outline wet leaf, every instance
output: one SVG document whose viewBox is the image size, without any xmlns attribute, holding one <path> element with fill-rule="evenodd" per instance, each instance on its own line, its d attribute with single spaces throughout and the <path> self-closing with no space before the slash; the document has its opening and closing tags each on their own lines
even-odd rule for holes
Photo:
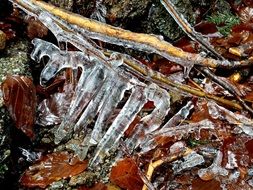
<svg viewBox="0 0 253 190">
<path fill-rule="evenodd" d="M 221 183 L 215 180 L 205 181 L 204 181 L 200 179 L 196 179 L 192 181 L 192 190 L 208 190 L 206 189 L 211 190 L 219 190 L 221 189 L 220 184 Z"/>
<path fill-rule="evenodd" d="M 47 97 L 43 101 L 39 103 L 38 108 L 38 113 L 37 123 L 43 126 L 58 124 L 62 121 L 62 119 L 69 108 L 74 91 L 75 87 L 75 83 L 73 78 L 72 80 L 69 76 L 71 72 L 72 71 L 68 70 L 69 72 L 66 72 L 64 76 L 61 76 L 54 80 L 52 84 L 46 88 L 44 88 L 40 86 L 37 87 L 37 91 L 41 96 L 42 98 Z"/>
<path fill-rule="evenodd" d="M 129 126 L 127 130 L 126 130 L 124 134 L 126 138 L 127 137 L 130 137 L 133 133 L 136 128 L 136 125 L 140 122 L 141 118 L 142 117 L 137 116 L 136 117 Z"/>
<path fill-rule="evenodd" d="M 33 130 L 35 118 L 36 104 L 36 91 L 32 81 L 30 78 L 23 76 L 12 76 L 8 75 L 6 79 L 1 86 L 3 94 L 4 103 L 9 111 L 12 118 L 15 122 L 15 124 L 17 128 L 22 130 L 27 136 L 33 139 L 34 138 L 34 134 Z"/>
<path fill-rule="evenodd" d="M 102 183 L 98 182 L 100 183 L 96 183 L 94 186 L 90 187 L 84 187 L 86 186 L 79 187 L 79 189 L 77 190 L 107 190 L 108 189 L 107 186 Z"/>
<path fill-rule="evenodd" d="M 88 161 L 87 160 L 81 161 L 75 156 L 72 155 L 67 152 L 54 152 L 56 153 L 49 154 L 45 156 L 39 161 L 30 167 L 25 171 L 21 177 L 20 182 L 23 186 L 30 187 L 39 187 L 44 188 L 46 187 L 53 182 L 61 179 L 66 178 L 77 175 L 78 174 L 82 172 L 86 169 L 88 165 Z"/>
<path fill-rule="evenodd" d="M 35 19 L 31 17 L 30 17 L 25 21 L 28 23 L 27 30 L 27 34 L 30 39 L 33 39 L 37 37 L 41 38 L 47 35 L 48 33 L 48 29 L 37 19 Z"/>
<path fill-rule="evenodd" d="M 113 167 L 111 173 L 110 178 L 111 182 L 117 185 L 122 188 L 129 190 L 139 190 L 142 188 L 143 184 L 143 183 L 139 175 L 138 174 L 138 168 L 132 158 L 127 158 L 126 159 L 119 161 L 116 166 Z"/>
</svg>

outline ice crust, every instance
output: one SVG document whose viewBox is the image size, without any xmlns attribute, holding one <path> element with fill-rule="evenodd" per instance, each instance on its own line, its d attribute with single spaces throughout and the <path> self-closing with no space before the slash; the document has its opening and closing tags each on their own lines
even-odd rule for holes
<svg viewBox="0 0 253 190">
<path fill-rule="evenodd" d="M 119 140 L 145 104 L 149 101 L 153 101 L 156 107 L 150 114 L 142 118 L 137 131 L 132 138 L 126 140 L 127 147 L 132 150 L 141 143 L 141 133 L 147 134 L 159 128 L 168 112 L 170 105 L 170 97 L 167 91 L 161 88 L 154 83 L 144 83 L 140 81 L 133 75 L 124 71 L 121 67 L 123 62 L 118 54 L 113 54 L 107 61 L 110 66 L 104 64 L 97 58 L 79 51 L 71 51 L 61 50 L 56 46 L 48 42 L 38 39 L 33 39 L 34 49 L 31 56 L 34 60 L 39 61 L 45 56 L 50 59 L 40 75 L 41 83 L 44 84 L 53 78 L 58 73 L 66 68 L 72 68 L 74 72 L 78 67 L 82 68 L 82 72 L 72 98 L 69 109 L 55 134 L 55 143 L 59 143 L 63 140 L 68 140 L 73 133 L 86 132 L 85 138 L 83 139 L 82 146 L 77 153 L 83 160 L 85 158 L 90 146 L 97 146 L 94 158 L 91 163 L 96 164 L 101 161 L 105 155 L 108 155 L 110 150 L 118 146 Z M 126 91 L 131 94 L 125 104 L 110 126 L 107 126 L 107 122 L 119 103 L 123 98 Z M 89 134 L 87 127 L 97 117 L 94 127 Z"/>
<path fill-rule="evenodd" d="M 150 82 L 142 83 L 136 76 L 143 78 L 140 74 L 123 64 L 123 58 L 131 59 L 132 62 L 139 65 L 140 63 L 130 56 L 118 53 L 112 53 L 110 57 L 106 57 L 99 47 L 97 47 L 95 43 L 89 39 L 90 33 L 87 38 L 83 35 L 64 30 L 57 24 L 59 23 L 63 26 L 71 29 L 76 26 L 70 26 L 63 21 L 44 11 L 40 11 L 37 18 L 50 29 L 56 37 L 59 42 L 70 43 L 81 51 L 68 51 L 67 46 L 63 51 L 55 45 L 39 39 L 33 39 L 34 49 L 31 56 L 35 61 L 40 61 L 45 55 L 49 59 L 47 64 L 41 73 L 40 80 L 41 84 L 44 85 L 61 71 L 67 68 L 72 68 L 73 72 L 77 74 L 78 68 L 81 68 L 82 72 L 73 95 L 69 108 L 63 117 L 63 120 L 55 133 L 55 143 L 59 143 L 64 140 L 69 140 L 73 134 L 77 134 L 83 139 L 81 144 L 77 144 L 72 146 L 81 159 L 85 159 L 88 151 L 91 146 L 96 146 L 94 158 L 91 162 L 91 165 L 102 161 L 112 148 L 117 148 L 120 139 L 131 123 L 138 114 L 146 102 L 153 101 L 155 105 L 155 109 L 148 115 L 142 118 L 141 122 L 138 124 L 138 128 L 132 138 L 126 140 L 126 144 L 129 149 L 133 151 L 135 147 L 141 144 L 142 134 L 147 134 L 159 128 L 168 112 L 170 105 L 170 97 L 167 91 L 159 87 L 157 84 Z M 116 118 L 113 120 L 112 124 L 108 126 L 108 120 L 114 112 L 116 108 L 123 98 L 126 91 L 131 94 Z M 95 120 L 95 124 L 92 130 L 87 129 L 88 125 Z M 144 66 L 141 66 L 151 75 L 152 71 Z"/>
</svg>

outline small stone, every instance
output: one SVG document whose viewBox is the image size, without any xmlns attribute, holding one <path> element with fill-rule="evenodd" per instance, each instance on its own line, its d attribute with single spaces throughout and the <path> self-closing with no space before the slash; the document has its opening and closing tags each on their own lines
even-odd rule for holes
<svg viewBox="0 0 253 190">
<path fill-rule="evenodd" d="M 2 31 L 0 29 L 0 50 L 3 50 L 5 48 L 6 42 L 6 34 Z"/>
</svg>

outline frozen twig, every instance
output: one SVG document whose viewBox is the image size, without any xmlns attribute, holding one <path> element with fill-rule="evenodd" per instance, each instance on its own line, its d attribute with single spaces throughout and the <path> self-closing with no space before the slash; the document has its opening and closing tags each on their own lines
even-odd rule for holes
<svg viewBox="0 0 253 190">
<path fill-rule="evenodd" d="M 69 23 L 80 27 L 85 29 L 85 32 L 89 30 L 88 34 L 90 34 L 94 37 L 97 32 L 105 36 L 112 36 L 120 40 L 127 40 L 127 42 L 137 42 L 141 44 L 145 44 L 150 47 L 153 46 L 161 51 L 165 51 L 168 53 L 181 58 L 185 57 L 194 58 L 196 54 L 192 54 L 185 52 L 178 48 L 177 48 L 153 35 L 135 33 L 128 31 L 115 27 L 86 18 L 68 12 L 53 6 L 41 1 L 31 0 L 11 0 L 27 12 L 36 16 L 40 14 L 41 10 L 38 10 L 38 7 L 51 13 L 59 17 Z M 127 57 L 124 57 L 124 63 L 134 71 L 140 73 L 143 77 L 152 79 L 154 81 L 160 83 L 167 88 L 171 86 L 183 91 L 194 95 L 199 97 L 203 97 L 214 100 L 219 103 L 233 108 L 241 110 L 243 108 L 240 104 L 203 92 L 189 86 L 171 81 L 171 80 L 157 72 L 154 71 L 150 72 L 150 70 L 144 67 L 136 61 Z M 216 62 L 216 60 L 202 57 L 204 63 L 208 63 L 206 66 L 216 67 L 220 61 Z M 72 39 L 71 43 L 75 42 L 73 44 L 84 52 L 84 44 L 78 44 L 78 40 L 74 40 Z M 89 49 L 88 52 L 93 54 L 100 58 L 100 60 L 106 63 L 102 55 L 98 55 L 97 50 L 96 52 L 94 47 L 94 52 Z M 104 54 L 108 55 L 112 54 L 109 52 L 104 52 Z M 66 29 L 67 25 L 64 25 L 63 31 L 68 29 Z M 67 35 L 65 40 L 69 40 Z M 67 30 L 70 31 L 71 27 Z M 72 33 L 76 33 L 73 30 Z M 86 36 L 83 38 L 86 39 Z"/>
<path fill-rule="evenodd" d="M 178 13 L 178 12 L 173 4 L 170 0 L 161 0 L 161 2 L 166 9 L 186 34 L 195 41 L 202 45 L 205 49 L 209 51 L 215 56 L 221 60 L 225 60 L 213 47 L 205 37 L 199 33 L 195 31 L 193 27 L 189 24 L 182 14 Z M 215 76 L 213 72 L 207 68 L 199 67 L 198 69 L 207 77 L 209 78 L 227 90 L 238 99 L 238 100 L 244 108 L 252 114 L 253 114 L 253 110 L 249 107 L 241 97 L 241 95 L 239 91 L 232 85 L 224 80 L 220 78 L 219 79 Z M 233 52 L 235 52 L 240 55 L 242 54 L 243 50 L 253 45 L 249 44 L 244 47 L 238 48 L 238 50 Z"/>
<path fill-rule="evenodd" d="M 161 0 L 161 2 L 162 4 L 174 19 L 177 23 L 182 29 L 192 40 L 196 41 L 204 47 L 205 49 L 209 51 L 214 55 L 221 60 L 225 60 L 213 47 L 209 42 L 208 39 L 207 39 L 199 33 L 195 31 L 193 27 L 189 24 L 182 14 L 178 13 L 178 12 L 173 4 L 170 0 Z"/>
</svg>

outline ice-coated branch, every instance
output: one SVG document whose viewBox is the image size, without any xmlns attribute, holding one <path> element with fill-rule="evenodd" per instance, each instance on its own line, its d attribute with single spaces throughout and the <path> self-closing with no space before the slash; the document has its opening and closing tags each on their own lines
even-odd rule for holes
<svg viewBox="0 0 253 190">
<path fill-rule="evenodd" d="M 200 45 L 201 43 L 202 47 L 209 51 L 214 55 L 221 60 L 225 60 L 214 48 L 209 42 L 208 39 L 207 39 L 199 33 L 194 30 L 194 29 L 188 22 L 184 17 L 183 15 L 178 12 L 175 6 L 171 1 L 172 0 L 161 0 L 162 5 L 163 5 L 170 14 L 181 28 L 192 40 L 197 41 Z"/>
<path fill-rule="evenodd" d="M 136 33 L 116 27 L 103 23 L 83 17 L 79 15 L 68 12 L 64 10 L 48 4 L 42 1 L 32 0 L 10 0 L 21 8 L 38 16 L 39 12 L 46 11 L 59 18 L 63 22 L 67 23 L 67 29 L 78 32 L 80 34 L 93 39 L 97 39 L 106 42 L 136 49 L 143 51 L 156 53 L 172 61 L 182 65 L 187 71 L 195 64 L 211 67 L 228 67 L 240 65 L 240 62 L 231 63 L 227 61 L 214 60 L 216 59 L 202 57 L 200 54 L 196 54 L 185 52 L 180 49 L 175 47 L 158 36 L 140 33 Z"/>
<path fill-rule="evenodd" d="M 111 67 L 111 66 L 103 54 L 111 56 L 111 52 L 98 50 L 98 48 L 90 41 L 86 35 L 84 36 L 77 31 L 73 31 L 73 26 L 68 23 L 64 18 L 59 18 L 49 13 L 51 11 L 53 10 L 59 14 L 63 14 L 66 18 L 70 18 L 75 21 L 77 25 L 80 21 L 84 24 L 86 23 L 87 27 L 91 25 L 96 28 L 96 27 L 100 27 L 100 23 L 86 18 L 80 17 L 76 15 L 72 17 L 73 15 L 67 12 L 47 4 L 41 2 L 25 0 L 10 0 L 13 2 L 17 3 L 19 7 L 29 13 L 27 14 L 32 14 L 37 17 L 52 31 L 59 41 L 69 42 L 75 46 L 85 54 L 89 55 L 91 59 L 95 59 L 108 66 L 106 67 Z M 122 59 L 124 60 L 124 64 L 129 68 L 131 72 L 141 74 L 143 78 L 151 80 L 166 88 L 171 87 L 171 86 L 182 91 L 201 97 L 205 97 L 216 101 L 221 104 L 226 105 L 233 108 L 241 110 L 242 106 L 235 102 L 230 101 L 225 99 L 208 94 L 186 85 L 174 82 L 169 79 L 158 72 L 152 71 L 146 67 L 138 61 L 131 57 L 123 54 L 121 54 Z M 132 38 L 132 34 L 140 37 L 146 43 L 150 38 L 153 44 L 159 43 L 160 39 L 152 35 L 134 33 L 104 24 L 102 24 L 101 31 L 105 32 L 113 30 L 115 35 L 119 29 L 119 32 L 126 37 Z M 41 11 L 40 3 L 42 3 L 41 7 L 45 6 L 45 8 L 49 10 L 49 12 L 45 11 Z M 169 49 L 174 51 L 179 49 L 174 49 L 174 46 L 169 45 Z M 165 48 L 167 42 L 162 41 L 161 45 Z M 120 42 L 121 38 L 116 41 Z M 181 49 L 179 52 L 184 53 Z M 76 16 L 78 17 L 77 21 L 75 17 Z M 79 28 L 76 25 L 75 28 Z M 95 33 L 90 32 L 95 35 Z M 214 61 L 216 60 L 210 59 Z"/>
</svg>

